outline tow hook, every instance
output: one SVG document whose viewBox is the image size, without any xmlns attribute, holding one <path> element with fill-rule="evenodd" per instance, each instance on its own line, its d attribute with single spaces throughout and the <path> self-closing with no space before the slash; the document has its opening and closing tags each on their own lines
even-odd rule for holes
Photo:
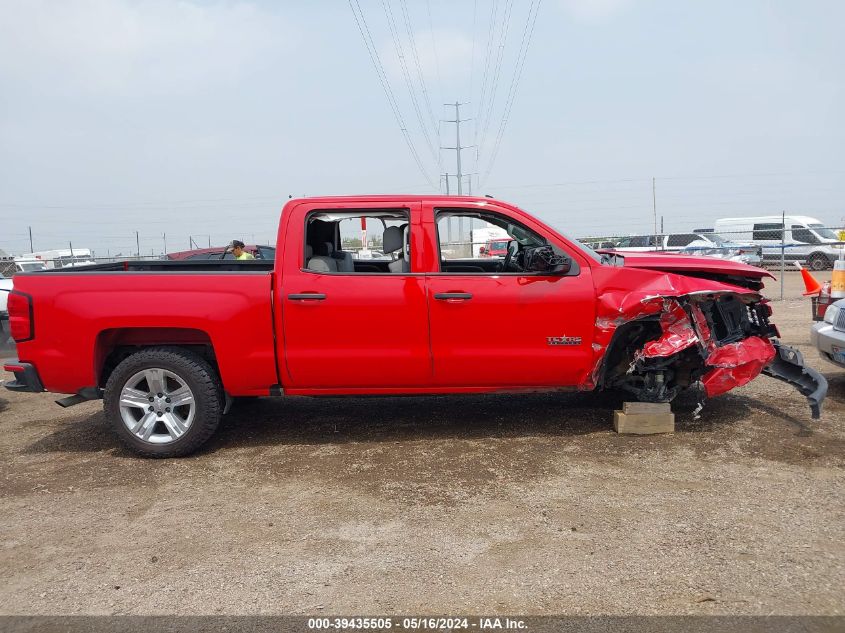
<svg viewBox="0 0 845 633">
<path fill-rule="evenodd" d="M 806 397 L 810 406 L 813 419 L 819 419 L 823 402 L 827 394 L 828 384 L 824 376 L 814 369 L 805 365 L 803 357 L 800 351 L 792 347 L 780 344 L 777 340 L 772 342 L 777 352 L 777 356 L 768 366 L 763 369 L 762 373 L 790 384 Z"/>
</svg>

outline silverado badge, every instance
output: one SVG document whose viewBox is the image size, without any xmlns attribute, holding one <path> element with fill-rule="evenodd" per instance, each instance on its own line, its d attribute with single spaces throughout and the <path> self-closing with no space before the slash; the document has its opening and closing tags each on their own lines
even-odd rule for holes
<svg viewBox="0 0 845 633">
<path fill-rule="evenodd" d="M 551 346 L 575 346 L 580 345 L 582 341 L 582 337 L 563 336 L 555 337 L 549 336 L 551 337 L 546 337 L 547 344 Z"/>
</svg>

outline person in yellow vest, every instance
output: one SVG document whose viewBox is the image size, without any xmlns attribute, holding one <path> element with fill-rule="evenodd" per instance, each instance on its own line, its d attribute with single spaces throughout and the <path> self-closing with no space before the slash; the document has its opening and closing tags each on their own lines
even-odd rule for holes
<svg viewBox="0 0 845 633">
<path fill-rule="evenodd" d="M 255 259 L 254 255 L 244 250 L 244 242 L 237 240 L 233 240 L 232 245 L 232 252 L 236 260 L 253 260 Z"/>
<path fill-rule="evenodd" d="M 845 230 L 840 230 L 838 233 L 838 239 L 841 241 L 845 241 Z"/>
</svg>

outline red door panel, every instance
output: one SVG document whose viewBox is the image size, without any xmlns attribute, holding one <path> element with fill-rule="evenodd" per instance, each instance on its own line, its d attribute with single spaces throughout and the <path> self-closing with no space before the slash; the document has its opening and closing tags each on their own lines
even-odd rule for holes
<svg viewBox="0 0 845 633">
<path fill-rule="evenodd" d="M 431 371 L 424 275 L 336 275 L 307 272 L 285 281 L 281 299 L 283 303 L 286 363 L 292 380 L 291 386 L 300 388 L 421 386 L 429 383 Z M 297 299 L 310 293 L 324 297 L 320 299 Z"/>
<path fill-rule="evenodd" d="M 420 270 L 417 245 L 419 238 L 419 204 L 381 199 L 371 205 L 325 202 L 304 203 L 291 210 L 279 241 L 284 239 L 283 268 L 275 300 L 282 334 L 276 346 L 285 369 L 285 388 L 342 390 L 346 388 L 372 390 L 396 387 L 421 387 L 431 383 L 431 364 L 424 273 L 363 273 L 325 274 L 303 269 L 304 251 L 303 229 L 306 216 L 311 211 L 368 208 L 404 208 L 410 211 L 412 270 Z"/>
<path fill-rule="evenodd" d="M 583 266 L 577 276 L 465 275 L 436 274 L 427 278 L 435 384 L 443 386 L 574 386 L 580 384 L 591 367 L 592 355 L 591 345 L 594 326 L 594 293 L 589 267 Z"/>
</svg>

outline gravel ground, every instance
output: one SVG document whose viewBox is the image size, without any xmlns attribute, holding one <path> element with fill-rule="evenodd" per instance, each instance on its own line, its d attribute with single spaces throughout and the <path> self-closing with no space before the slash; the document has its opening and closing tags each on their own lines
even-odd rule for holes
<svg viewBox="0 0 845 633">
<path fill-rule="evenodd" d="M 616 436 L 609 423 L 618 398 L 591 394 L 567 394 L 351 399 L 264 399 L 237 404 L 205 451 L 192 458 L 164 461 L 137 459 L 117 445 L 96 402 L 62 410 L 47 395 L 0 394 L 0 614 L 352 614 L 428 613 L 615 614 L 845 614 L 845 459 L 845 372 L 824 361 L 808 346 L 809 306 L 791 274 L 787 299 L 773 306 L 785 343 L 799 346 L 831 382 L 822 420 L 812 423 L 803 397 L 766 376 L 707 405 L 700 420 L 692 420 L 692 403 L 678 403 L 676 434 L 644 437 Z"/>
</svg>

